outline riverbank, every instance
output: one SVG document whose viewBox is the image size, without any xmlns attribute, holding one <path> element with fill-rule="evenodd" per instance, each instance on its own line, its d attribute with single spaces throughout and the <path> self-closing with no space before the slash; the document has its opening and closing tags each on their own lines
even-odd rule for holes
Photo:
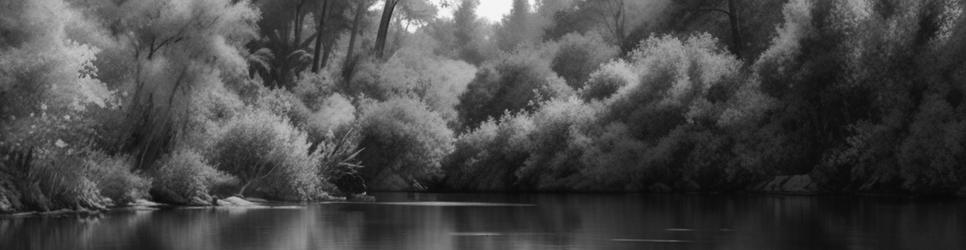
<svg viewBox="0 0 966 250">
<path fill-rule="evenodd" d="M 51 211 L 21 211 L 9 213 L 0 213 L 0 219 L 9 218 L 42 216 L 41 217 L 76 216 L 99 216 L 106 213 L 122 211 L 152 211 L 168 209 L 216 209 L 235 208 L 246 209 L 280 207 L 290 206 L 294 204 L 312 204 L 321 202 L 344 201 L 378 202 L 374 196 L 366 195 L 351 198 L 341 197 L 334 197 L 321 201 L 304 203 L 296 203 L 280 201 L 273 201 L 260 198 L 243 198 L 235 196 L 218 199 L 210 205 L 200 206 L 159 203 L 145 199 L 140 199 L 125 205 L 106 208 L 98 210 L 88 209 L 62 209 Z M 811 196 L 815 197 L 830 196 L 885 197 L 896 197 L 919 198 L 926 197 L 935 198 L 942 197 L 950 199 L 966 199 L 966 192 L 961 191 L 954 196 L 939 196 L 893 193 L 841 193 L 823 192 L 816 188 L 813 183 L 809 183 L 809 179 L 798 176 L 779 176 L 771 180 L 760 183 L 746 190 L 720 193 L 698 192 L 648 192 L 653 194 L 664 193 L 679 193 L 683 195 L 694 194 L 758 194 L 762 195 L 795 197 L 796 196 Z M 490 194 L 499 194 L 508 192 L 434 192 L 406 192 L 411 193 L 448 194 L 453 193 Z M 558 193 L 577 194 L 596 193 L 594 192 L 524 192 L 530 194 L 549 194 Z M 599 192 L 603 194 L 615 194 L 621 192 Z"/>
<path fill-rule="evenodd" d="M 208 207 L 212 208 L 221 207 L 252 207 L 269 206 L 270 202 L 263 199 L 253 198 L 247 199 L 233 196 L 223 199 L 219 199 L 214 202 L 214 205 L 204 206 L 193 206 L 170 204 L 160 203 L 144 199 L 139 199 L 124 205 L 111 207 L 107 207 L 102 209 L 88 209 L 84 208 L 66 209 L 61 209 L 49 211 L 21 211 L 9 213 L 0 213 L 0 218 L 9 217 L 42 216 L 80 215 L 82 216 L 89 215 L 97 215 L 112 211 L 146 211 L 170 208 L 189 207 L 198 207 L 203 208 Z"/>
<path fill-rule="evenodd" d="M 69 215 L 90 216 L 99 215 L 107 212 L 116 211 L 150 211 L 164 209 L 191 208 L 265 208 L 283 206 L 289 206 L 293 204 L 308 204 L 305 202 L 296 202 L 276 201 L 253 197 L 244 198 L 236 196 L 231 196 L 214 200 L 207 205 L 190 205 L 163 203 L 153 201 L 145 199 L 139 199 L 121 206 L 106 207 L 102 209 L 88 209 L 84 208 L 68 209 L 60 209 L 49 211 L 30 211 L 0 212 L 0 218 L 36 216 L 56 216 Z M 340 197 L 332 196 L 313 202 L 352 201 L 371 202 L 376 201 L 374 197 L 363 194 L 349 197 Z"/>
<path fill-rule="evenodd" d="M 710 194 L 731 193 L 750 193 L 776 195 L 799 196 L 841 195 L 854 196 L 883 196 L 906 197 L 929 197 L 966 198 L 966 187 L 951 195 L 936 195 L 896 192 L 833 192 L 824 190 L 808 175 L 785 175 L 783 176 L 776 176 L 764 181 L 759 182 L 741 190 L 735 191 L 707 192 L 673 190 L 669 189 L 661 190 L 654 190 L 648 193 L 706 193 Z M 10 211 L 6 210 L 0 211 L 0 217 L 39 216 L 56 216 L 69 214 L 80 215 L 94 215 L 117 210 L 152 210 L 172 208 L 223 208 L 227 207 L 248 208 L 266 207 L 293 204 L 289 202 L 277 201 L 254 197 L 244 198 L 235 196 L 215 199 L 202 205 L 194 205 L 174 204 L 157 202 L 145 199 L 139 199 L 121 206 L 107 207 L 100 209 L 89 209 L 85 208 L 71 209 L 61 209 L 50 211 Z M 319 201 L 343 201 L 350 200 L 371 202 L 376 201 L 373 196 L 363 195 L 351 197 L 341 197 L 331 196 Z M 496 192 L 429 190 L 425 191 L 408 192 L 415 193 L 446 193 L 450 192 L 465 193 L 505 193 L 509 191 Z M 589 192 L 550 192 L 549 193 L 587 193 Z M 524 193 L 548 193 L 536 191 Z M 622 192 L 604 192 L 598 193 L 622 193 Z"/>
<path fill-rule="evenodd" d="M 966 232 L 966 221 L 956 219 L 966 207 L 966 200 L 928 201 L 875 197 L 808 196 L 735 194 L 714 195 L 658 194 L 597 195 L 587 194 L 442 194 L 373 193 L 381 201 L 376 203 L 344 202 L 327 202 L 265 209 L 197 208 L 160 209 L 148 212 L 115 212 L 93 217 L 29 217 L 0 220 L 0 224 L 6 233 L 0 240 L 3 249 L 147 249 L 170 250 L 193 249 L 468 249 L 491 246 L 507 249 L 526 249 L 535 246 L 552 249 L 771 249 L 830 249 L 849 248 L 876 249 L 964 249 L 960 235 Z"/>
<path fill-rule="evenodd" d="M 760 182 L 748 188 L 748 192 L 753 192 L 771 194 L 800 195 L 842 194 L 864 196 L 899 196 L 922 197 L 947 197 L 966 198 L 966 187 L 960 188 L 957 192 L 949 194 L 935 194 L 907 192 L 864 192 L 860 191 L 852 192 L 836 192 L 824 190 L 808 175 L 786 175 L 784 176 L 775 176 L 768 180 Z"/>
</svg>

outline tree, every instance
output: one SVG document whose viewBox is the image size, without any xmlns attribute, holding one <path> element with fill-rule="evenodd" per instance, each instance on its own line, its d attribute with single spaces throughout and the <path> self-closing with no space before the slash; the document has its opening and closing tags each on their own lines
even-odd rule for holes
<svg viewBox="0 0 966 250">
<path fill-rule="evenodd" d="M 618 52 L 618 48 L 607 43 L 598 35 L 594 34 L 586 35 L 570 34 L 563 37 L 557 42 L 558 48 L 551 62 L 552 69 L 559 75 L 564 78 L 573 89 L 578 90 L 582 88 L 585 82 L 593 72 L 597 70 L 599 66 L 617 56 Z"/>
<path fill-rule="evenodd" d="M 141 168 L 149 166 L 176 143 L 175 136 L 182 133 L 188 120 L 193 93 L 206 87 L 224 84 L 223 79 L 241 77 L 248 66 L 242 47 L 254 38 L 257 29 L 254 24 L 258 18 L 258 11 L 248 2 L 231 3 L 227 0 L 209 0 L 184 2 L 169 0 L 159 1 L 91 1 L 84 9 L 100 16 L 94 23 L 111 29 L 114 35 L 92 40 L 103 44 L 104 54 L 111 56 L 98 64 L 112 76 L 110 84 L 127 89 L 127 94 L 121 100 L 126 114 L 121 124 L 125 126 L 122 142 L 118 142 L 121 151 L 134 153 L 136 157 L 136 167 Z"/>
<path fill-rule="evenodd" d="M 322 13 L 323 7 L 332 7 L 337 0 L 283 0 L 279 1 L 267 1 L 259 3 L 259 7 L 262 11 L 264 17 L 258 23 L 263 38 L 253 44 L 247 45 L 254 54 L 260 56 L 256 61 L 264 66 L 256 69 L 261 76 L 267 86 L 292 88 L 298 76 L 303 70 L 310 69 L 318 62 L 321 67 L 321 58 L 311 46 L 313 41 L 322 42 L 317 39 L 325 27 L 324 23 L 316 24 L 316 34 L 303 39 L 303 31 L 306 27 L 305 19 L 310 9 L 317 9 L 316 16 L 317 21 L 327 20 Z M 320 50 L 321 44 L 316 42 L 315 50 Z"/>
<path fill-rule="evenodd" d="M 605 0 L 601 1 L 597 1 L 600 7 L 598 8 L 597 15 L 604 27 L 607 27 L 607 31 L 612 35 L 613 41 L 619 45 L 625 38 L 627 30 L 627 10 L 625 4 L 625 0 Z"/>
<path fill-rule="evenodd" d="M 484 39 L 481 24 L 479 18 L 476 14 L 477 9 L 479 4 L 479 0 L 463 0 L 459 7 L 454 11 L 453 18 L 455 29 L 453 34 L 455 39 L 454 44 L 457 48 L 458 57 L 463 60 L 478 65 L 484 60 L 480 46 Z"/>
<path fill-rule="evenodd" d="M 577 0 L 568 8 L 556 7 L 557 11 L 543 14 L 553 20 L 546 27 L 545 39 L 556 39 L 570 33 L 598 33 L 608 42 L 620 47 L 626 52 L 634 49 L 638 42 L 651 33 L 648 29 L 650 23 L 666 15 L 664 10 L 669 3 L 675 1 L 659 0 Z M 636 33 L 646 33 L 642 37 Z"/>
<path fill-rule="evenodd" d="M 346 90 L 356 92 L 377 100 L 386 100 L 396 97 L 406 96 L 422 101 L 433 111 L 439 113 L 445 121 L 452 124 L 456 123 L 457 114 L 454 108 L 459 101 L 459 95 L 465 91 L 467 86 L 473 79 L 477 71 L 475 67 L 464 62 L 434 55 L 432 49 L 422 45 L 432 42 L 417 39 L 430 39 L 426 36 L 417 35 L 413 40 L 395 53 L 382 64 L 370 63 L 362 65 L 357 77 L 351 81 Z"/>
<path fill-rule="evenodd" d="M 404 0 L 384 0 L 385 3 L 383 9 L 378 30 L 374 48 L 375 54 L 378 58 L 382 58 L 384 55 L 384 51 L 390 23 L 394 12 L 398 3 Z"/>
<path fill-rule="evenodd" d="M 479 5 L 479 0 L 463 0 L 459 7 L 454 11 L 453 16 L 454 24 L 456 28 L 454 32 L 454 36 L 457 44 L 468 44 L 476 39 L 479 29 L 478 16 L 475 14 Z"/>
<path fill-rule="evenodd" d="M 356 64 L 357 60 L 354 50 L 358 34 L 361 28 L 363 15 L 366 13 L 367 9 L 370 4 L 370 0 L 361 0 L 357 2 L 350 32 L 350 38 L 349 40 L 342 73 L 343 79 L 351 79 L 351 75 L 354 71 L 354 65 Z"/>
<path fill-rule="evenodd" d="M 435 18 L 437 9 L 435 5 L 425 0 L 386 0 L 383 9 L 375 43 L 373 50 L 376 57 L 382 59 L 386 59 L 386 45 L 389 39 L 389 31 L 391 24 L 399 27 L 395 34 L 396 38 L 396 45 L 400 45 L 399 41 L 406 29 L 409 29 L 409 25 L 422 25 Z M 402 15 L 396 15 L 397 10 Z"/>
<path fill-rule="evenodd" d="M 529 49 L 520 49 L 515 53 L 505 55 L 497 61 L 482 67 L 461 97 L 457 108 L 464 130 L 472 129 L 491 118 L 497 119 L 507 113 L 514 113 L 522 111 L 533 111 L 539 103 L 557 97 L 564 97 L 570 95 L 573 91 L 562 78 L 552 71 L 549 61 L 538 54 L 539 52 Z"/>
<path fill-rule="evenodd" d="M 359 159 L 369 167 L 363 168 L 362 173 L 373 190 L 401 190 L 424 189 L 421 182 L 437 174 L 440 169 L 442 159 L 453 151 L 453 133 L 446 125 L 444 120 L 435 112 L 430 111 L 428 106 L 417 100 L 396 98 L 384 102 L 369 104 L 363 107 L 363 113 L 359 123 L 360 142 L 359 147 L 364 149 L 359 155 Z"/>
<path fill-rule="evenodd" d="M 726 9 L 716 7 L 704 8 L 699 8 L 698 11 L 706 11 L 715 12 L 723 14 L 727 16 L 729 21 L 731 33 L 732 43 L 730 47 L 731 52 L 736 55 L 739 59 L 742 58 L 742 39 L 741 32 L 739 15 L 740 13 L 737 5 L 735 0 L 727 0 L 727 5 Z"/>
<path fill-rule="evenodd" d="M 321 181 L 316 174 L 320 158 L 319 152 L 311 150 L 306 133 L 292 126 L 288 120 L 263 109 L 256 109 L 235 118 L 226 125 L 223 133 L 214 141 L 209 158 L 218 169 L 235 176 L 242 182 L 237 195 L 244 195 L 249 187 L 257 187 L 263 193 L 285 200 L 306 200 L 316 195 Z"/>
<path fill-rule="evenodd" d="M 534 34 L 537 32 L 534 25 L 530 5 L 528 0 L 514 0 L 511 12 L 502 19 L 501 24 L 496 33 L 496 41 L 497 47 L 504 51 L 511 51 L 517 48 L 520 44 L 532 41 L 539 37 L 539 34 Z"/>
<path fill-rule="evenodd" d="M 325 22 L 328 17 L 330 9 L 330 2 L 333 0 L 322 0 L 323 2 L 319 15 L 317 15 L 318 23 L 316 27 L 315 44 L 314 54 L 312 68 L 312 73 L 318 73 L 320 68 L 324 66 L 322 60 L 320 56 L 321 52 L 322 42 L 323 39 L 321 35 L 325 27 Z"/>
<path fill-rule="evenodd" d="M 351 29 L 351 24 L 352 20 L 346 14 L 352 7 L 352 1 L 342 0 L 316 0 L 323 2 L 315 4 L 319 6 L 314 14 L 315 22 L 315 33 L 305 40 L 310 41 L 314 39 L 314 47 L 312 50 L 312 64 L 311 71 L 316 74 L 323 68 L 325 68 L 331 55 L 334 50 L 336 40 L 341 36 L 344 31 Z"/>
<path fill-rule="evenodd" d="M 96 78 L 98 71 L 92 67 L 98 48 L 71 41 L 67 31 L 72 22 L 79 22 L 77 13 L 61 0 L 17 0 L 0 4 L 0 33 L 4 34 L 0 41 L 0 106 L 0 147 L 26 151 L 44 147 L 55 148 L 56 142 L 81 145 L 85 129 L 77 125 L 82 125 L 84 111 L 92 107 L 106 107 L 113 96 L 105 83 Z M 75 141 L 72 137 L 80 137 Z"/>
</svg>

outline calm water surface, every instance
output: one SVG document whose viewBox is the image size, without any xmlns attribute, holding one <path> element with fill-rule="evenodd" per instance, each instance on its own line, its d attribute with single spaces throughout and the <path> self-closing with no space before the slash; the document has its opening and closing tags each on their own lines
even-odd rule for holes
<svg viewBox="0 0 966 250">
<path fill-rule="evenodd" d="M 898 198 L 814 197 L 752 195 L 707 196 L 697 195 L 668 195 L 534 194 L 516 195 L 494 194 L 422 194 L 388 193 L 377 195 L 378 203 L 331 203 L 256 209 L 172 209 L 153 211 L 117 211 L 98 217 L 80 217 L 76 216 L 0 218 L 0 249 L 348 249 L 723 249 L 966 249 L 966 201 L 921 201 Z"/>
</svg>

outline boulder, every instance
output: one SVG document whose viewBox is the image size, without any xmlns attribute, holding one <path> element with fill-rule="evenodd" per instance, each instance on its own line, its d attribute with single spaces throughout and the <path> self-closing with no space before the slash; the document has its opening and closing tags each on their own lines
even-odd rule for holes
<svg viewBox="0 0 966 250">
<path fill-rule="evenodd" d="M 246 197 L 245 200 L 256 203 L 262 203 L 262 204 L 270 202 L 267 200 L 262 198 L 252 197 Z"/>
<path fill-rule="evenodd" d="M 242 207 L 248 207 L 257 206 L 259 205 L 255 203 L 236 196 L 231 196 L 233 197 L 228 197 L 224 199 L 221 199 L 217 200 L 215 205 L 219 206 Z"/>
<path fill-rule="evenodd" d="M 129 203 L 128 205 L 132 207 L 157 207 L 161 206 L 161 204 L 144 199 L 137 199 L 134 201 Z"/>
</svg>

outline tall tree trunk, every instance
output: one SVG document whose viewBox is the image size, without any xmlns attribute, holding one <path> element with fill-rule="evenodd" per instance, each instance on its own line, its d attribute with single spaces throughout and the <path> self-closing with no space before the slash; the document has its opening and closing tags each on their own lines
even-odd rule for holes
<svg viewBox="0 0 966 250">
<path fill-rule="evenodd" d="M 343 77 L 348 80 L 350 71 L 349 69 L 354 62 L 354 50 L 359 30 L 359 28 L 362 17 L 366 10 L 365 8 L 367 0 L 359 0 L 358 3 L 353 21 L 353 24 L 351 29 L 350 38 L 344 63 L 343 68 Z"/>
<path fill-rule="evenodd" d="M 324 44 L 324 49 L 321 60 L 320 61 L 320 68 L 325 68 L 330 57 L 332 50 L 333 52 L 334 43 L 333 38 L 329 38 Z"/>
<path fill-rule="evenodd" d="M 615 45 L 620 46 L 623 44 L 626 34 L 625 36 L 626 17 L 625 4 L 624 0 L 618 0 L 617 5 L 617 11 L 614 16 L 615 33 L 615 37 L 617 40 Z"/>
<path fill-rule="evenodd" d="M 321 67 L 321 56 L 320 58 L 323 37 L 322 33 L 324 29 L 325 21 L 328 15 L 329 0 L 323 0 L 322 10 L 319 16 L 319 20 L 316 29 L 314 54 L 312 68 L 312 73 L 318 73 Z"/>
<path fill-rule="evenodd" d="M 733 47 L 732 49 L 734 54 L 740 59 L 742 58 L 743 47 L 740 28 L 739 17 L 738 9 L 735 3 L 735 0 L 728 0 L 728 4 L 729 20 L 731 27 Z"/>
<path fill-rule="evenodd" d="M 305 0 L 300 0 L 296 6 L 295 9 L 293 24 L 293 32 L 292 49 L 294 50 L 298 49 L 301 38 L 302 24 L 302 15 L 301 11 L 304 1 Z"/>
<path fill-rule="evenodd" d="M 388 33 L 388 29 L 391 21 L 394 10 L 396 6 L 400 0 L 385 0 L 385 3 L 381 18 L 374 49 L 376 57 L 382 58 L 384 54 L 384 50 L 387 38 Z"/>
</svg>

